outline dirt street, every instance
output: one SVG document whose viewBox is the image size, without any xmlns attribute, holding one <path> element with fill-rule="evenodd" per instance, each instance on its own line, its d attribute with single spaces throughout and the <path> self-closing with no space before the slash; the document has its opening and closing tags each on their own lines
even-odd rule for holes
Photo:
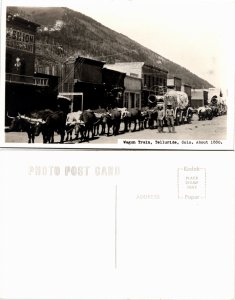
<svg viewBox="0 0 235 300">
<path fill-rule="evenodd" d="M 190 124 L 186 124 L 175 127 L 176 133 L 168 133 L 168 128 L 164 127 L 164 133 L 159 133 L 157 129 L 147 129 L 139 131 L 134 132 L 122 133 L 123 125 L 121 125 L 120 132 L 119 136 L 97 136 L 92 140 L 89 141 L 89 144 L 116 144 L 118 139 L 146 139 L 165 140 L 163 139 L 172 140 L 225 140 L 227 133 L 227 120 L 226 115 L 222 116 L 216 117 L 211 120 L 199 121 L 196 115 Z M 5 143 L 27 143 L 27 134 L 24 132 L 5 132 Z M 35 143 L 42 143 L 42 137 L 41 135 L 35 138 Z M 56 133 L 55 136 L 55 143 L 59 142 L 60 138 Z M 67 143 L 80 143 L 80 140 L 73 140 Z"/>
</svg>

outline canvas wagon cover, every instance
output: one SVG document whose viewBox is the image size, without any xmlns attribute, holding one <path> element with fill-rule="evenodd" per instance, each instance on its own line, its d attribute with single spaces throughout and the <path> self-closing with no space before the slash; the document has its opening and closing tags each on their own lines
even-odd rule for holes
<svg viewBox="0 0 235 300">
<path fill-rule="evenodd" d="M 172 90 L 172 91 L 167 92 L 164 96 L 164 100 L 165 106 L 170 104 L 172 105 L 174 109 L 178 107 L 181 109 L 184 109 L 188 104 L 189 103 L 187 94 L 185 92 L 177 91 Z"/>
</svg>

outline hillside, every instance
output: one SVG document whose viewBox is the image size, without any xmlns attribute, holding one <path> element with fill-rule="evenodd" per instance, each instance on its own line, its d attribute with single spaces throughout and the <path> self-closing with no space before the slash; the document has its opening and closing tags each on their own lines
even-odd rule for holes
<svg viewBox="0 0 235 300">
<path fill-rule="evenodd" d="M 16 13 L 20 16 L 35 22 L 41 25 L 37 38 L 36 50 L 38 58 L 41 62 L 50 60 L 53 61 L 62 61 L 73 55 L 80 55 L 97 59 L 112 63 L 119 61 L 143 61 L 148 64 L 157 66 L 164 69 L 168 70 L 168 77 L 174 76 L 182 78 L 182 82 L 190 85 L 194 88 L 206 88 L 213 87 L 211 84 L 194 74 L 185 68 L 169 60 L 136 42 L 122 34 L 116 32 L 108 28 L 91 18 L 80 13 L 64 7 L 57 8 L 13 7 L 8 7 L 8 12 Z"/>
</svg>

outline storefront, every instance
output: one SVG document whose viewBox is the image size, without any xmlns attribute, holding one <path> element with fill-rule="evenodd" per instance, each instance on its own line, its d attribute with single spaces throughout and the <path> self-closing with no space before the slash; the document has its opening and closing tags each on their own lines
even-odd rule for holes
<svg viewBox="0 0 235 300">
<path fill-rule="evenodd" d="M 141 79 L 139 78 L 128 76 L 126 76 L 124 82 L 125 89 L 123 101 L 123 107 L 125 107 L 129 109 L 132 108 L 141 108 Z"/>
<path fill-rule="evenodd" d="M 46 77 L 35 76 L 34 70 L 35 54 L 35 42 L 36 30 L 39 25 L 35 23 L 14 15 L 7 13 L 6 24 L 6 54 L 5 99 L 5 114 L 14 115 L 18 113 L 28 113 L 34 110 L 51 107 L 52 105 L 52 94 L 53 89 L 50 88 L 49 79 Z M 8 122 L 8 118 L 6 116 L 6 123 Z"/>
<path fill-rule="evenodd" d="M 73 103 L 73 111 L 79 110 L 83 106 L 83 109 L 94 109 L 99 107 L 103 105 L 104 93 L 104 89 L 102 71 L 103 66 L 104 62 L 91 59 L 79 56 L 79 57 L 69 59 L 64 65 L 62 74 L 60 92 L 64 93 L 81 93 L 83 96 L 83 105 L 81 103 L 81 97 L 79 97 L 72 99 Z"/>
</svg>

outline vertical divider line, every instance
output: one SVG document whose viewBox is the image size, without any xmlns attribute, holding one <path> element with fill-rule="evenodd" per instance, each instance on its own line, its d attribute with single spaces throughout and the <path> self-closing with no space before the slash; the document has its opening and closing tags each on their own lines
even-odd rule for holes
<svg viewBox="0 0 235 300">
<path fill-rule="evenodd" d="M 178 196 L 178 200 L 180 198 L 179 195 L 179 167 L 177 170 L 177 188 Z"/>
<path fill-rule="evenodd" d="M 117 185 L 115 185 L 115 227 L 114 229 L 115 233 L 114 231 L 115 239 L 114 243 L 115 245 L 114 244 L 115 258 L 115 269 L 117 269 Z"/>
</svg>

